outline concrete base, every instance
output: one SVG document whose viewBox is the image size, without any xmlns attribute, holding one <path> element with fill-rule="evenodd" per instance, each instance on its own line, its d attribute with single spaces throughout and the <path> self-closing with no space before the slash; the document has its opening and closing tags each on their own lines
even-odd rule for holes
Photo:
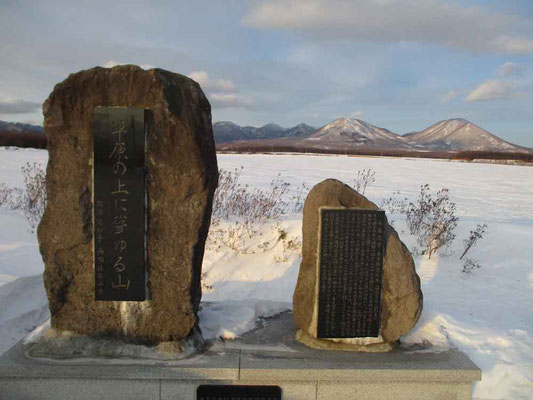
<svg viewBox="0 0 533 400">
<path fill-rule="evenodd" d="M 31 357 L 33 344 L 19 343 L 0 358 L 0 399 L 195 399 L 197 387 L 202 384 L 277 385 L 282 387 L 283 399 L 388 399 L 471 399 L 472 381 L 481 379 L 481 371 L 462 352 L 452 351 L 438 353 L 409 351 L 400 347 L 389 353 L 350 353 L 339 351 L 325 351 L 310 349 L 294 340 L 294 327 L 291 314 L 287 313 L 267 321 L 266 326 L 235 341 L 213 343 L 208 349 L 181 360 L 160 360 L 132 358 L 59 358 L 51 354 L 44 358 Z"/>
</svg>

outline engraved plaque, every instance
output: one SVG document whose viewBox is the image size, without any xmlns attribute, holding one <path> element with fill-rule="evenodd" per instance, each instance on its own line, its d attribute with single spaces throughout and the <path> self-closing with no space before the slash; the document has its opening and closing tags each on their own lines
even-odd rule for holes
<svg viewBox="0 0 533 400">
<path fill-rule="evenodd" d="M 227 385 L 200 385 L 197 389 L 197 400 L 281 400 L 281 388 L 278 386 L 261 386 Z"/>
<path fill-rule="evenodd" d="M 321 208 L 320 213 L 319 293 L 318 298 L 318 338 L 342 338 L 379 337 L 381 311 L 381 297 L 383 266 L 385 215 L 384 211 L 352 209 L 333 209 Z"/>
<path fill-rule="evenodd" d="M 146 294 L 146 262 L 145 258 L 146 228 L 145 148 L 146 127 L 145 109 L 136 108 L 96 107 L 94 111 L 92 130 L 94 139 L 93 212 L 94 240 L 95 300 L 120 301 L 144 301 Z"/>
</svg>

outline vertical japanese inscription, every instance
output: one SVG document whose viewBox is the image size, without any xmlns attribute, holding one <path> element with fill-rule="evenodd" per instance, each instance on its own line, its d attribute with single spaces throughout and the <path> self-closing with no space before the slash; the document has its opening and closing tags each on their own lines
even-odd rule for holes
<svg viewBox="0 0 533 400">
<path fill-rule="evenodd" d="M 317 337 L 322 338 L 341 338 L 374 337 L 379 336 L 381 312 L 381 297 L 383 266 L 385 213 L 381 211 L 352 209 L 332 209 L 322 208 L 320 212 L 320 234 L 318 316 L 318 328 Z"/>
<path fill-rule="evenodd" d="M 145 162 L 145 140 L 146 132 L 145 109 L 133 108 L 96 107 L 94 111 L 92 131 L 94 140 L 94 172 L 93 176 L 94 188 L 94 257 L 95 279 L 95 299 L 113 301 L 143 301 L 146 297 L 146 263 L 145 259 L 146 213 Z"/>
</svg>

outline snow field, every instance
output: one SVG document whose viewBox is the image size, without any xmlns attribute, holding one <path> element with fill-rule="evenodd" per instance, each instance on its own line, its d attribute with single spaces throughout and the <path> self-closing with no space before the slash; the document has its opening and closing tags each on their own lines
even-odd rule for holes
<svg viewBox="0 0 533 400">
<path fill-rule="evenodd" d="M 423 256 L 414 257 L 424 294 L 424 307 L 421 318 L 414 330 L 402 339 L 403 345 L 413 351 L 439 351 L 450 348 L 462 349 L 483 371 L 483 380 L 475 385 L 474 399 L 533 399 L 533 393 L 533 259 L 530 254 L 533 235 L 533 168 L 528 167 L 485 164 L 458 163 L 436 160 L 304 155 L 248 155 L 227 154 L 218 156 L 219 167 L 225 169 L 244 168 L 240 181 L 253 187 L 267 189 L 278 173 L 295 189 L 303 183 L 310 187 L 326 178 L 336 178 L 351 185 L 359 170 L 371 168 L 375 173 L 375 183 L 367 188 L 366 197 L 379 204 L 396 191 L 414 201 L 421 185 L 428 183 L 433 191 L 447 186 L 460 218 L 455 243 L 444 252 L 440 251 L 429 260 Z M 200 321 L 204 337 L 232 339 L 254 328 L 259 319 L 290 309 L 300 261 L 299 248 L 287 246 L 287 240 L 301 241 L 301 215 L 287 214 L 278 221 L 268 222 L 251 238 L 246 239 L 237 251 L 221 243 L 208 243 L 203 268 L 205 286 Z M 0 352 L 4 351 L 49 317 L 41 275 L 43 268 L 36 239 L 22 214 L 0 208 L 0 286 L 0 334 Z M 22 186 L 21 167 L 27 162 L 46 163 L 47 152 L 39 150 L 16 150 L 1 148 L 0 153 L 0 181 L 12 186 Z M 480 261 L 481 268 L 466 274 L 462 272 L 463 261 L 457 260 L 463 249 L 462 240 L 480 223 L 488 223 L 487 233 L 467 255 Z M 408 233 L 401 216 L 388 215 L 406 245 L 412 249 L 416 242 Z M 222 221 L 219 229 L 231 228 L 233 221 Z M 285 234 L 285 240 L 280 239 L 280 228 Z"/>
</svg>

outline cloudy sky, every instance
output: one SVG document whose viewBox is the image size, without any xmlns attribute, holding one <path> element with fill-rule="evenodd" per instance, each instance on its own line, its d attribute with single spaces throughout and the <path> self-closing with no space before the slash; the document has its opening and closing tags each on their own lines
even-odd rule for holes
<svg viewBox="0 0 533 400">
<path fill-rule="evenodd" d="M 212 104 L 214 121 L 230 120 L 241 125 L 262 125 L 273 121 L 287 127 L 303 122 L 318 127 L 340 116 L 355 117 L 401 134 L 422 129 L 437 121 L 455 117 L 465 118 L 507 140 L 533 147 L 533 0 L 234 0 L 110 1 L 0 0 L 0 77 L 0 120 L 42 123 L 41 105 L 56 84 L 66 78 L 69 73 L 96 66 L 112 66 L 118 63 L 133 63 L 148 68 L 155 66 L 190 76 L 201 84 Z"/>
</svg>

